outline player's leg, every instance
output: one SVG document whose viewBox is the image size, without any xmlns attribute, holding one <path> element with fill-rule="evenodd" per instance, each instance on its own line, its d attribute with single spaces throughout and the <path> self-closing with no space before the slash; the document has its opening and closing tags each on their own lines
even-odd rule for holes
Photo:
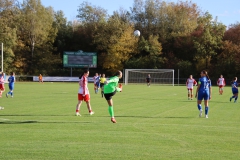
<svg viewBox="0 0 240 160">
<path fill-rule="evenodd" d="M 94 83 L 94 91 L 96 94 L 96 83 Z"/>
<path fill-rule="evenodd" d="M 203 116 L 202 115 L 202 109 L 201 102 L 202 104 L 203 95 L 200 93 L 198 93 L 197 108 L 198 106 L 199 113 L 199 117 Z"/>
<path fill-rule="evenodd" d="M 0 97 L 2 97 L 2 93 L 5 91 L 4 84 L 0 84 Z"/>
<path fill-rule="evenodd" d="M 90 102 L 90 97 L 88 93 L 86 96 L 85 94 L 84 101 L 86 101 L 87 107 L 90 115 L 93 115 L 94 113 L 92 110 Z"/>
<path fill-rule="evenodd" d="M 13 90 L 14 86 L 13 85 L 9 85 L 9 91 L 6 95 L 7 99 L 9 94 L 10 94 L 12 98 L 13 96 Z"/>
<path fill-rule="evenodd" d="M 188 100 L 190 100 L 190 90 L 191 89 L 187 88 L 188 92 Z"/>
<path fill-rule="evenodd" d="M 209 93 L 205 93 L 204 98 L 205 112 L 205 118 L 208 118 L 209 102 L 208 104 L 210 98 L 210 94 Z"/>
<path fill-rule="evenodd" d="M 81 116 L 80 113 L 80 108 L 83 100 L 83 96 L 80 94 L 78 94 L 78 102 L 76 106 L 76 116 Z"/>
<path fill-rule="evenodd" d="M 230 98 L 230 103 L 232 99 L 235 98 L 236 92 L 237 91 L 233 90 L 232 91 L 233 96 L 231 97 Z"/>
<path fill-rule="evenodd" d="M 11 93 L 10 94 L 13 99 L 13 96 L 14 84 L 11 88 Z"/>
<path fill-rule="evenodd" d="M 114 123 L 116 123 L 116 121 L 114 115 L 113 104 L 113 100 L 111 99 L 109 100 L 107 100 L 109 106 L 108 109 L 109 113 L 111 117 L 111 121 Z"/>
<path fill-rule="evenodd" d="M 113 103 L 112 96 L 115 95 L 116 91 L 115 92 L 107 94 L 104 94 L 105 98 L 107 101 L 109 108 L 108 106 L 108 111 L 110 115 L 111 119 L 112 122 L 115 123 L 116 123 L 115 117 L 114 116 Z"/>
<path fill-rule="evenodd" d="M 238 98 L 238 92 L 237 94 L 236 92 L 235 97 L 234 103 L 236 103 Z"/>
<path fill-rule="evenodd" d="M 193 98 L 193 89 L 190 89 L 190 91 L 191 101 Z"/>
</svg>

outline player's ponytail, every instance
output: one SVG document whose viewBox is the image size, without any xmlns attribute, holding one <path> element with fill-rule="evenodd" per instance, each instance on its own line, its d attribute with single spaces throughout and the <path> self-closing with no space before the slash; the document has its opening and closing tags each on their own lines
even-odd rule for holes
<svg viewBox="0 0 240 160">
<path fill-rule="evenodd" d="M 203 70 L 202 73 L 206 75 L 205 76 L 209 79 L 207 80 L 210 80 L 210 78 L 206 70 Z"/>
<path fill-rule="evenodd" d="M 84 70 L 84 71 L 79 77 L 80 80 L 86 72 L 87 73 L 90 71 L 88 69 Z"/>
</svg>

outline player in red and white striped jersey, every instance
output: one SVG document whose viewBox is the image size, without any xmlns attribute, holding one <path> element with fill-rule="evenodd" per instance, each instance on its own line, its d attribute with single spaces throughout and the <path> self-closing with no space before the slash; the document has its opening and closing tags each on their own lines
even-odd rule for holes
<svg viewBox="0 0 240 160">
<path fill-rule="evenodd" d="M 219 94 L 222 95 L 223 93 L 223 87 L 224 87 L 226 83 L 225 82 L 225 78 L 224 80 L 223 75 L 220 75 L 220 77 L 217 82 L 217 84 L 219 87 Z"/>
<path fill-rule="evenodd" d="M 195 85 L 196 87 L 197 83 L 195 79 L 193 79 L 192 75 L 190 75 L 186 82 L 186 84 L 188 92 L 188 100 L 192 99 L 191 100 L 193 99 L 193 86 Z"/>
<path fill-rule="evenodd" d="M 85 101 L 87 105 L 88 110 L 90 115 L 94 114 L 94 113 L 91 108 L 90 101 L 90 95 L 88 87 L 88 81 L 87 77 L 89 76 L 89 70 L 85 70 L 83 74 L 79 77 L 79 85 L 78 98 L 78 102 L 76 106 L 76 116 L 81 116 L 80 113 L 80 107 L 83 101 Z"/>
<path fill-rule="evenodd" d="M 2 71 L 0 74 L 0 97 L 2 97 L 2 93 L 5 91 L 4 82 L 4 77 L 5 75 Z"/>
</svg>

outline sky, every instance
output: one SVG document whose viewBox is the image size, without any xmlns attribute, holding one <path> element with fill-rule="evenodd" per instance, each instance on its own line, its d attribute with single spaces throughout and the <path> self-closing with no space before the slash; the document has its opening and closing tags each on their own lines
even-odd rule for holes
<svg viewBox="0 0 240 160">
<path fill-rule="evenodd" d="M 68 21 L 72 21 L 76 19 L 76 15 L 78 14 L 77 10 L 79 7 L 84 1 L 89 3 L 94 6 L 100 7 L 107 10 L 109 15 L 113 15 L 113 11 L 116 11 L 122 8 L 130 11 L 130 9 L 133 5 L 134 0 L 41 0 L 43 6 L 47 7 L 50 6 L 56 11 L 61 10 L 63 11 Z M 240 21 L 240 0 L 192 0 L 192 2 L 197 4 L 201 11 L 205 12 L 207 11 L 212 15 L 215 20 L 216 16 L 219 23 L 220 22 L 227 26 L 231 24 L 235 24 Z M 167 2 L 178 2 L 178 0 L 164 0 Z M 184 1 L 186 0 L 181 0 Z"/>
</svg>

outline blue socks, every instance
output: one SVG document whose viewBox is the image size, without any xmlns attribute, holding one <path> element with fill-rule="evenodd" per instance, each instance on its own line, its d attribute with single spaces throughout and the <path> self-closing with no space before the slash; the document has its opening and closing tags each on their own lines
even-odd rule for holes
<svg viewBox="0 0 240 160">
<path fill-rule="evenodd" d="M 205 115 L 209 115 L 208 114 L 209 107 L 207 105 L 205 108 Z"/>
<path fill-rule="evenodd" d="M 202 110 L 201 104 L 198 104 L 198 110 Z"/>
</svg>

